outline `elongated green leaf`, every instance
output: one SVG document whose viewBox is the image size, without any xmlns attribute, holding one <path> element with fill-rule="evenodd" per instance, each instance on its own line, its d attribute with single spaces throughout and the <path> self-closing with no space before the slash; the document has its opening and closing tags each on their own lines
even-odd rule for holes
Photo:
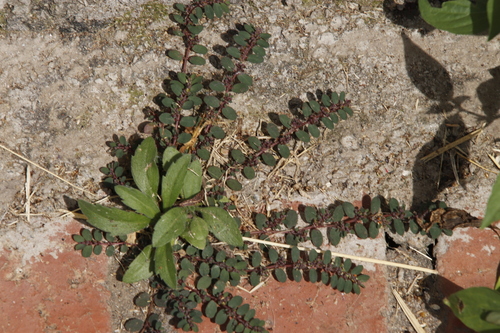
<svg viewBox="0 0 500 333">
<path fill-rule="evenodd" d="M 209 229 L 218 239 L 227 243 L 234 246 L 242 246 L 243 242 L 241 234 L 237 223 L 234 219 L 228 212 L 221 208 L 217 207 L 204 207 L 196 209 L 202 214 L 203 219 L 208 223 Z"/>
<path fill-rule="evenodd" d="M 184 183 L 180 193 L 181 198 L 186 199 L 192 198 L 201 191 L 202 181 L 202 167 L 200 161 L 196 159 L 190 163 L 184 179 Z"/>
<path fill-rule="evenodd" d="M 439 29 L 448 31 L 457 34 L 478 34 L 488 30 L 488 22 L 486 10 L 486 0 L 478 0 L 475 5 L 469 0 L 456 0 L 444 2 L 441 8 L 433 7 L 429 4 L 428 0 L 418 0 L 419 7 L 422 17 L 426 22 Z"/>
<path fill-rule="evenodd" d="M 487 227 L 493 223 L 500 220 L 500 174 L 496 180 L 493 186 L 491 194 L 488 200 L 486 209 L 485 216 L 481 224 L 480 228 L 483 229 Z"/>
<path fill-rule="evenodd" d="M 177 278 L 175 262 L 175 258 L 173 254 L 172 247 L 170 243 L 168 243 L 155 249 L 154 254 L 154 261 L 155 273 L 159 275 L 162 279 L 170 288 L 175 289 L 177 288 Z"/>
<path fill-rule="evenodd" d="M 156 165 L 157 150 L 155 141 L 153 137 L 148 137 L 138 146 L 131 160 L 131 170 L 134 181 L 139 189 L 146 195 L 156 201 L 159 184 L 159 170 L 157 164 Z"/>
<path fill-rule="evenodd" d="M 489 0 L 487 3 L 487 14 L 489 26 L 489 31 L 488 40 L 490 40 L 500 33 L 500 2 L 495 0 Z"/>
<path fill-rule="evenodd" d="M 457 292 L 453 294 L 448 298 L 444 300 L 444 303 L 451 308 L 454 314 L 467 326 L 477 332 L 498 332 L 500 328 L 498 325 L 491 323 L 485 320 L 488 313 L 500 311 L 500 292 L 484 287 L 472 287 Z"/>
<path fill-rule="evenodd" d="M 145 228 L 150 224 L 151 219 L 145 216 L 137 214 L 133 212 L 128 212 L 121 209 L 102 206 L 103 205 L 93 204 L 89 203 L 83 200 L 78 201 L 79 206 L 83 213 L 88 219 L 88 223 L 101 230 L 108 232 L 114 236 L 119 235 L 125 235 Z"/>
<path fill-rule="evenodd" d="M 153 252 L 152 246 L 148 244 L 142 251 L 134 260 L 130 265 L 125 273 L 123 277 L 123 282 L 132 283 L 146 279 L 147 279 L 153 275 L 153 271 L 151 263 Z"/>
<path fill-rule="evenodd" d="M 115 192 L 119 195 L 122 200 L 124 204 L 133 209 L 137 212 L 145 215 L 151 219 L 155 217 L 160 211 L 159 207 L 155 201 L 142 192 L 136 189 L 120 185 L 114 187 Z"/>
<path fill-rule="evenodd" d="M 183 207 L 174 207 L 162 215 L 155 225 L 153 234 L 152 243 L 154 247 L 159 247 L 164 245 L 170 242 L 180 235 L 185 231 L 187 223 L 189 219 L 187 213 Z"/>
<path fill-rule="evenodd" d="M 161 193 L 162 201 L 162 206 L 163 210 L 170 208 L 176 201 L 184 185 L 185 177 L 187 173 L 189 164 L 191 160 L 191 155 L 183 155 L 172 163 L 167 172 L 163 177 L 162 182 L 162 189 Z"/>
</svg>

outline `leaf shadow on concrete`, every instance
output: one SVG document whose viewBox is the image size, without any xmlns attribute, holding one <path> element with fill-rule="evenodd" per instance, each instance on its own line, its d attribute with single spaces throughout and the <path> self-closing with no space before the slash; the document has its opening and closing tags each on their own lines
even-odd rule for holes
<svg viewBox="0 0 500 333">
<path fill-rule="evenodd" d="M 458 157 L 460 155 L 467 156 L 469 152 L 469 141 L 458 146 L 459 150 L 450 150 L 439 156 L 427 162 L 420 160 L 430 153 L 461 137 L 466 134 L 466 126 L 459 112 L 467 112 L 461 105 L 469 96 L 454 97 L 453 83 L 447 69 L 412 41 L 405 32 L 401 31 L 404 48 L 406 71 L 411 81 L 417 89 L 429 99 L 436 102 L 426 112 L 435 114 L 444 113 L 447 117 L 440 126 L 433 139 L 424 145 L 417 154 L 413 169 L 413 198 L 411 206 L 414 210 L 423 202 L 433 201 L 441 191 L 453 185 L 457 180 L 465 189 L 465 179 L 468 173 L 469 162 Z"/>
</svg>

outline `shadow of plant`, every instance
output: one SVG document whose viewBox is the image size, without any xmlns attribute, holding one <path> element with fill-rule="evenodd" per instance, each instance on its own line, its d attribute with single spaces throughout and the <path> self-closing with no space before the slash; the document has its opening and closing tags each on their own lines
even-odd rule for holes
<svg viewBox="0 0 500 333">
<path fill-rule="evenodd" d="M 459 112 L 464 111 L 461 104 L 470 97 L 466 96 L 454 97 L 453 84 L 448 71 L 436 60 L 418 46 L 402 30 L 401 35 L 403 41 L 404 49 L 406 70 L 411 81 L 419 91 L 423 93 L 426 97 L 437 102 L 428 109 L 428 113 L 439 113 L 450 114 L 440 126 L 433 139 L 423 146 L 417 155 L 413 170 L 413 198 L 411 207 L 415 209 L 420 203 L 434 200 L 441 191 L 451 186 L 458 180 L 461 186 L 465 186 L 464 179 L 467 175 L 469 163 L 462 159 L 459 159 L 456 150 L 451 150 L 427 162 L 420 161 L 423 157 L 435 150 L 444 146 L 449 143 L 454 141 L 466 134 L 466 127 Z M 467 156 L 469 152 L 469 143 L 466 142 L 458 146 L 462 155 Z M 454 110 L 458 111 L 452 114 Z"/>
</svg>

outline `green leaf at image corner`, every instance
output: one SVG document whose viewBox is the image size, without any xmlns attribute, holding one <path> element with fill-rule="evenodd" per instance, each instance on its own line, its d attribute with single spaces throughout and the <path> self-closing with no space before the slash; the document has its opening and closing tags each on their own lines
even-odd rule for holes
<svg viewBox="0 0 500 333">
<path fill-rule="evenodd" d="M 498 175 L 494 185 L 493 186 L 491 194 L 488 200 L 484 219 L 482 221 L 480 228 L 483 229 L 487 227 L 493 223 L 500 220 L 500 175 Z"/>
<path fill-rule="evenodd" d="M 97 228 L 103 231 L 109 232 L 112 236 L 121 235 L 125 235 L 145 228 L 150 224 L 151 219 L 143 215 L 132 212 L 125 211 L 117 208 L 107 207 L 97 204 L 92 204 L 80 199 L 78 202 L 79 206 L 83 213 L 87 218 L 88 223 Z"/>
<path fill-rule="evenodd" d="M 487 14 L 489 26 L 489 31 L 488 40 L 489 40 L 493 39 L 496 35 L 500 33 L 500 2 L 498 1 L 493 0 L 489 0 L 487 4 Z"/>
<path fill-rule="evenodd" d="M 180 157 L 172 163 L 165 174 L 162 179 L 162 189 L 161 193 L 162 203 L 162 207 L 164 211 L 169 208 L 175 203 L 181 192 L 184 185 L 185 177 L 186 176 L 191 159 L 191 155 L 187 154 Z"/>
<path fill-rule="evenodd" d="M 151 198 L 142 192 L 136 189 L 120 185 L 114 187 L 115 192 L 119 195 L 122 200 L 124 204 L 133 209 L 137 212 L 146 216 L 152 219 L 160 212 L 159 208 L 156 202 Z"/>
<path fill-rule="evenodd" d="M 240 247 L 243 246 L 243 240 L 237 223 L 234 219 L 228 212 L 221 208 L 217 207 L 203 207 L 201 208 L 197 208 L 197 211 L 201 213 L 203 218 L 209 226 L 209 230 L 213 233 L 216 238 L 227 243 L 231 245 Z"/>
<path fill-rule="evenodd" d="M 475 5 L 469 0 L 456 0 L 444 2 L 441 8 L 432 7 L 428 0 L 419 0 L 418 4 L 422 18 L 428 23 L 439 29 L 448 31 L 457 34 L 480 34 L 488 29 L 488 21 L 486 9 L 487 0 L 478 0 Z"/>
<path fill-rule="evenodd" d="M 443 301 L 464 324 L 475 331 L 480 332 L 497 332 L 500 330 L 500 326 L 489 322 L 485 320 L 485 317 L 488 313 L 500 311 L 500 292 L 484 287 L 472 287 L 456 292 Z"/>
<path fill-rule="evenodd" d="M 168 243 L 155 249 L 154 254 L 154 267 L 155 273 L 159 275 L 161 278 L 170 288 L 175 289 L 177 288 L 177 278 L 175 260 L 173 253 L 171 244 Z"/>
<path fill-rule="evenodd" d="M 152 260 L 151 262 L 153 251 L 152 246 L 148 244 L 142 251 L 134 260 L 130 265 L 124 275 L 122 281 L 126 283 L 132 283 L 147 279 L 153 275 L 153 271 L 151 266 Z"/>
<path fill-rule="evenodd" d="M 170 242 L 179 236 L 185 231 L 187 223 L 189 219 L 186 210 L 182 207 L 174 207 L 163 214 L 157 222 L 154 227 L 154 231 L 152 239 L 152 243 L 154 247 L 159 247 L 164 245 Z"/>
<path fill-rule="evenodd" d="M 156 165 L 157 150 L 155 141 L 153 137 L 148 137 L 139 145 L 131 159 L 131 170 L 134 181 L 139 189 L 146 195 L 156 201 L 159 184 L 159 170 L 157 164 Z"/>
</svg>

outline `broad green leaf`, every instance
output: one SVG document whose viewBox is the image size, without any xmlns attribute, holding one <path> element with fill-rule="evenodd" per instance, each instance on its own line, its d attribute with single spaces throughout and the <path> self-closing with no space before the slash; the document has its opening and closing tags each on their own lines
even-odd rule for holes
<svg viewBox="0 0 500 333">
<path fill-rule="evenodd" d="M 369 225 L 368 233 L 369 233 L 370 238 L 374 239 L 378 236 L 379 232 L 379 229 L 377 223 L 373 221 L 371 221 Z"/>
<path fill-rule="evenodd" d="M 264 60 L 263 56 L 256 54 L 250 54 L 247 58 L 248 61 L 252 63 L 262 63 Z"/>
<path fill-rule="evenodd" d="M 205 65 L 206 61 L 205 59 L 199 56 L 190 56 L 188 60 L 191 64 L 196 65 Z"/>
<path fill-rule="evenodd" d="M 119 235 L 125 235 L 145 228 L 150 224 L 151 219 L 143 215 L 142 215 L 116 208 L 106 207 L 101 205 L 89 203 L 83 200 L 78 201 L 79 206 L 83 213 L 88 219 L 88 223 L 101 230 L 108 232 L 114 236 Z"/>
<path fill-rule="evenodd" d="M 211 81 L 209 84 L 210 89 L 214 91 L 221 92 L 225 91 L 225 86 L 221 81 L 213 80 L 215 81 Z"/>
<path fill-rule="evenodd" d="M 242 189 L 242 184 L 237 180 L 233 178 L 229 178 L 226 180 L 226 184 L 231 190 L 236 191 L 241 191 Z"/>
<path fill-rule="evenodd" d="M 251 86 L 253 84 L 253 80 L 252 77 L 247 74 L 241 73 L 243 74 L 239 74 L 237 77 L 240 82 L 248 86 Z"/>
<path fill-rule="evenodd" d="M 154 231 L 152 239 L 152 243 L 154 247 L 159 247 L 164 245 L 170 242 L 179 236 L 185 231 L 187 223 L 189 219 L 185 209 L 182 207 L 174 207 L 163 214 L 157 222 L 154 227 Z"/>
<path fill-rule="evenodd" d="M 202 172 L 202 167 L 200 161 L 196 159 L 190 163 L 184 179 L 184 183 L 180 193 L 181 198 L 186 199 L 192 198 L 201 191 L 203 173 Z"/>
<path fill-rule="evenodd" d="M 123 276 L 123 282 L 128 283 L 132 283 L 146 279 L 147 279 L 153 275 L 153 271 L 151 263 L 152 262 L 153 250 L 151 245 L 147 245 L 142 251 L 134 260 L 130 265 L 127 270 Z"/>
<path fill-rule="evenodd" d="M 186 176 L 191 159 L 191 155 L 187 154 L 182 156 L 173 162 L 168 169 L 166 174 L 162 177 L 162 189 L 161 193 L 162 201 L 162 207 L 164 211 L 171 207 L 176 201 L 184 185 L 185 177 Z"/>
<path fill-rule="evenodd" d="M 213 233 L 216 238 L 229 244 L 235 246 L 243 247 L 243 240 L 237 223 L 234 219 L 228 212 L 221 208 L 217 207 L 204 207 L 202 208 L 197 208 L 197 211 L 201 213 L 203 218 L 207 223 L 209 227 L 209 230 Z"/>
<path fill-rule="evenodd" d="M 222 57 L 220 61 L 223 68 L 227 70 L 228 71 L 233 71 L 235 67 L 234 63 L 233 62 L 230 58 L 226 57 Z"/>
<path fill-rule="evenodd" d="M 227 47 L 226 49 L 227 53 L 235 58 L 240 58 L 241 56 L 240 50 L 235 47 Z"/>
<path fill-rule="evenodd" d="M 441 8 L 433 7 L 429 4 L 428 0 L 420 0 L 418 2 L 421 15 L 426 22 L 439 29 L 448 31 L 457 34 L 478 34 L 488 30 L 488 20 L 486 10 L 486 1 L 482 0 L 478 1 L 474 4 L 469 0 L 456 0 L 444 2 Z"/>
<path fill-rule="evenodd" d="M 119 195 L 122 200 L 124 204 L 133 209 L 137 212 L 145 215 L 151 219 L 155 217 L 160 211 L 159 207 L 155 201 L 142 192 L 136 189 L 120 185 L 114 187 L 115 192 Z"/>
<path fill-rule="evenodd" d="M 329 232 L 329 237 L 328 237 L 331 244 L 335 246 L 339 244 L 341 237 L 339 229 L 331 228 Z"/>
<path fill-rule="evenodd" d="M 253 47 L 252 50 L 255 54 L 262 57 L 265 56 L 266 52 L 264 48 L 258 45 L 257 45 Z"/>
<path fill-rule="evenodd" d="M 323 236 L 321 232 L 317 229 L 312 229 L 310 232 L 311 242 L 312 242 L 314 246 L 319 247 L 323 244 Z"/>
<path fill-rule="evenodd" d="M 237 118 L 237 114 L 235 110 L 232 108 L 227 106 L 222 109 L 222 113 L 224 116 L 225 117 L 230 120 L 234 120 Z"/>
<path fill-rule="evenodd" d="M 496 35 L 500 33 L 500 1 L 490 0 L 487 3 L 487 14 L 489 26 L 489 31 L 488 40 L 489 40 L 493 39 Z"/>
<path fill-rule="evenodd" d="M 137 332 L 141 330 L 144 325 L 144 323 L 142 320 L 135 318 L 130 318 L 132 319 L 128 319 L 124 324 L 124 327 L 127 331 L 132 332 Z"/>
<path fill-rule="evenodd" d="M 212 96 L 208 95 L 203 98 L 204 102 L 209 106 L 213 108 L 215 108 L 219 107 L 220 103 L 220 100 L 214 96 Z"/>
<path fill-rule="evenodd" d="M 215 303 L 212 299 L 207 305 L 205 308 L 205 315 L 209 318 L 214 318 L 217 312 L 218 308 L 217 303 Z"/>
<path fill-rule="evenodd" d="M 304 142 L 306 143 L 310 142 L 310 139 L 309 134 L 302 130 L 298 130 L 295 135 L 296 135 L 299 140 Z"/>
<path fill-rule="evenodd" d="M 243 46 L 247 46 L 248 44 L 243 36 L 239 35 L 235 35 L 233 38 L 233 39 L 238 45 Z"/>
<path fill-rule="evenodd" d="M 345 215 L 344 210 L 341 204 L 335 208 L 333 213 L 332 216 L 334 222 L 338 222 L 342 220 L 343 219 Z"/>
<path fill-rule="evenodd" d="M 223 173 L 223 171 L 218 167 L 214 166 L 210 166 L 207 170 L 208 174 L 212 177 L 216 179 L 220 179 L 222 177 Z"/>
<path fill-rule="evenodd" d="M 186 127 L 193 127 L 196 123 L 198 118 L 190 116 L 185 116 L 184 118 L 183 116 L 179 123 L 183 126 Z"/>
<path fill-rule="evenodd" d="M 242 172 L 244 176 L 248 179 L 251 179 L 255 178 L 255 170 L 251 167 L 249 166 L 245 166 Z"/>
<path fill-rule="evenodd" d="M 86 258 L 90 257 L 93 251 L 93 249 L 91 245 L 85 245 L 81 244 L 84 246 L 82 250 L 82 255 L 85 259 Z"/>
<path fill-rule="evenodd" d="M 187 241 L 192 245 L 199 249 L 203 249 L 206 247 L 206 243 L 208 235 L 208 226 L 206 222 L 202 219 L 198 217 L 193 217 L 193 219 L 191 220 L 187 229 L 181 236 L 183 238 Z"/>
<path fill-rule="evenodd" d="M 290 151 L 287 145 L 279 144 L 277 147 L 277 149 L 280 155 L 284 158 L 288 158 L 290 155 Z"/>
<path fill-rule="evenodd" d="M 401 219 L 394 219 L 393 224 L 395 230 L 399 235 L 403 235 L 405 231 L 405 228 L 403 223 Z"/>
<path fill-rule="evenodd" d="M 215 16 L 218 18 L 222 17 L 223 13 L 223 9 L 220 3 L 215 3 L 212 5 L 214 12 Z"/>
<path fill-rule="evenodd" d="M 320 104 L 316 101 L 314 100 L 311 100 L 308 102 L 312 110 L 316 113 L 318 113 L 319 112 L 321 107 L 320 108 Z"/>
<path fill-rule="evenodd" d="M 214 322 L 219 325 L 226 323 L 228 316 L 224 309 L 220 309 L 215 317 Z"/>
<path fill-rule="evenodd" d="M 285 271 L 281 269 L 276 269 L 274 272 L 275 276 L 278 281 L 283 283 L 287 281 L 287 276 Z"/>
<path fill-rule="evenodd" d="M 282 125 L 286 127 L 286 128 L 290 128 L 291 126 L 291 120 L 287 115 L 283 114 L 281 114 L 280 116 L 279 114 L 279 119 Z"/>
<path fill-rule="evenodd" d="M 285 223 L 286 227 L 291 229 L 291 228 L 295 227 L 298 221 L 298 215 L 296 211 L 291 209 L 287 211 L 285 220 L 284 221 L 284 225 Z"/>
<path fill-rule="evenodd" d="M 167 147 L 164 152 L 163 154 L 162 161 L 162 166 L 163 170 L 168 170 L 168 169 L 173 162 L 178 158 L 182 156 L 182 155 L 176 148 L 172 147 Z"/>
<path fill-rule="evenodd" d="M 177 288 L 177 278 L 175 260 L 173 253 L 171 244 L 169 243 L 164 245 L 156 248 L 154 252 L 154 261 L 155 273 L 159 275 L 161 278 L 170 288 L 175 289 Z"/>
<path fill-rule="evenodd" d="M 157 195 L 159 184 L 159 172 L 157 164 L 156 165 L 157 150 L 155 141 L 153 137 L 148 137 L 139 145 L 131 159 L 131 170 L 134 181 L 139 189 L 140 190 L 149 197 L 156 201 Z"/>
<path fill-rule="evenodd" d="M 379 196 L 377 196 L 371 199 L 370 210 L 372 214 L 376 214 L 379 212 L 381 205 L 381 200 Z"/>
<path fill-rule="evenodd" d="M 210 5 L 206 5 L 204 8 L 205 15 L 206 15 L 208 19 L 213 19 L 214 17 L 214 11 L 212 6 Z"/>
<path fill-rule="evenodd" d="M 197 44 L 198 45 L 194 45 L 192 49 L 195 52 L 201 54 L 206 54 L 208 50 L 205 46 Z"/>
<path fill-rule="evenodd" d="M 300 250 L 295 246 L 291 248 L 291 259 L 294 263 L 298 261 L 300 257 Z"/>
<path fill-rule="evenodd" d="M 192 135 L 190 133 L 184 132 L 178 136 L 178 143 L 183 144 L 184 144 L 190 141 L 192 137 Z"/>
<path fill-rule="evenodd" d="M 319 129 L 316 125 L 312 124 L 307 125 L 308 131 L 313 137 L 318 138 L 320 135 L 321 134 Z"/>
<path fill-rule="evenodd" d="M 225 132 L 221 127 L 217 126 L 212 126 L 210 133 L 217 139 L 223 139 L 225 136 Z"/>
<path fill-rule="evenodd" d="M 272 167 L 276 165 L 276 161 L 272 154 L 268 153 L 263 153 L 261 156 L 263 162 L 267 165 Z"/>
<path fill-rule="evenodd" d="M 248 137 L 248 139 L 247 140 L 250 147 L 255 150 L 259 150 L 261 147 L 261 141 L 256 137 Z"/>
<path fill-rule="evenodd" d="M 314 207 L 308 206 L 306 206 L 304 210 L 304 215 L 306 222 L 311 223 L 317 218 L 317 211 Z"/>
<path fill-rule="evenodd" d="M 321 121 L 325 126 L 326 128 L 330 129 L 330 130 L 334 128 L 334 124 L 332 120 L 331 119 L 327 117 L 323 117 L 322 119 L 321 117 Z"/>
<path fill-rule="evenodd" d="M 205 289 L 209 287 L 211 285 L 212 281 L 211 277 L 207 275 L 200 278 L 197 283 L 197 289 Z"/>
<path fill-rule="evenodd" d="M 231 90 L 236 93 L 243 93 L 249 90 L 249 86 L 243 83 L 238 83 L 234 85 Z"/>
<path fill-rule="evenodd" d="M 187 25 L 187 29 L 193 34 L 195 35 L 200 34 L 204 27 L 202 26 L 204 25 Z"/>
<path fill-rule="evenodd" d="M 271 123 L 268 123 L 266 127 L 266 129 L 268 133 L 271 137 L 276 139 L 277 138 L 279 137 L 280 132 L 278 128 L 275 124 Z"/>
<path fill-rule="evenodd" d="M 182 60 L 183 56 L 182 55 L 179 51 L 175 50 L 169 50 L 167 54 L 167 56 L 174 60 L 178 60 L 178 61 Z"/>
<path fill-rule="evenodd" d="M 182 84 L 186 84 L 187 80 L 187 76 L 186 73 L 180 72 L 177 73 L 177 78 Z"/>
<path fill-rule="evenodd" d="M 498 175 L 494 185 L 493 186 L 491 194 L 488 200 L 484 219 L 482 221 L 480 228 L 483 229 L 489 226 L 493 223 L 500 220 L 500 175 Z"/>
<path fill-rule="evenodd" d="M 368 236 L 368 231 L 366 227 L 361 223 L 355 223 L 354 229 L 357 236 L 362 239 L 366 239 Z"/>
<path fill-rule="evenodd" d="M 453 294 L 448 298 L 444 300 L 444 303 L 451 308 L 454 314 L 467 326 L 477 332 L 499 332 L 500 326 L 489 322 L 484 319 L 491 312 L 496 312 L 500 311 L 500 292 L 484 287 L 472 287 L 457 292 Z"/>
<path fill-rule="evenodd" d="M 355 209 L 351 202 L 343 202 L 342 204 L 343 210 L 345 213 L 349 218 L 353 218 L 355 217 L 355 213 L 354 211 Z"/>
</svg>

